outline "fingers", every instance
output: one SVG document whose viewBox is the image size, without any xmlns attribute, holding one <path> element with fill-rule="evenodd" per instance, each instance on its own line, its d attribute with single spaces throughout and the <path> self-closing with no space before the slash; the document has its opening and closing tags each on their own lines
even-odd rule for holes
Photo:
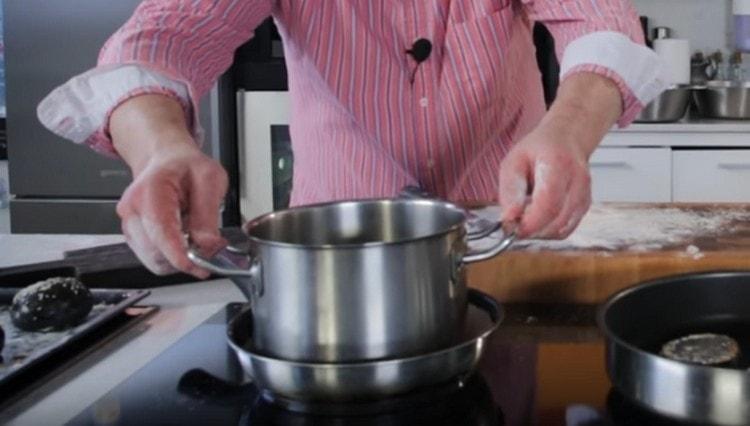
<svg viewBox="0 0 750 426">
<path fill-rule="evenodd" d="M 587 201 L 582 202 L 573 212 L 569 218 L 568 222 L 561 228 L 560 233 L 560 238 L 567 238 L 578 226 L 590 207 L 591 203 L 590 195 Z"/>
<path fill-rule="evenodd" d="M 209 161 L 205 166 L 194 171 L 192 189 L 188 202 L 188 210 L 186 218 L 186 227 L 192 241 L 204 256 L 212 256 L 227 244 L 226 240 L 220 236 L 218 231 L 219 223 L 219 209 L 228 185 L 225 171 L 217 164 Z"/>
<path fill-rule="evenodd" d="M 143 201 L 140 205 L 139 214 L 143 228 L 154 245 L 172 266 L 178 270 L 195 276 L 202 279 L 208 278 L 210 273 L 194 264 L 187 256 L 188 245 L 182 231 L 182 223 L 180 217 L 180 207 L 179 196 L 176 190 L 167 186 L 155 186 L 146 189 Z"/>
<path fill-rule="evenodd" d="M 544 170 L 544 164 L 537 165 L 535 176 L 535 184 L 532 197 L 532 202 L 522 220 L 521 234 L 535 238 L 548 238 L 557 239 L 567 237 L 576 227 L 587 210 L 591 203 L 590 178 L 586 167 L 575 163 L 563 163 L 566 166 L 549 166 L 549 170 Z M 544 176 L 546 173 L 553 177 Z"/>
<path fill-rule="evenodd" d="M 166 275 L 177 272 L 152 242 L 142 225 L 140 219 L 136 216 L 130 216 L 122 221 L 122 230 L 128 244 L 141 262 L 148 269 L 155 274 L 160 275 Z"/>
<path fill-rule="evenodd" d="M 566 238 L 576 227 L 587 210 L 590 204 L 590 191 L 587 185 L 583 185 L 583 181 L 577 178 L 573 178 L 569 186 L 568 193 L 563 206 L 556 218 L 537 233 L 537 237 L 559 239 Z"/>
<path fill-rule="evenodd" d="M 122 220 L 122 228 L 128 243 L 144 266 L 156 274 L 163 275 L 179 271 L 191 274 L 201 279 L 209 277 L 209 272 L 193 264 L 187 257 L 187 243 L 183 235 L 180 214 L 180 190 L 176 184 L 170 183 L 169 179 L 145 179 L 143 183 L 135 182 L 126 190 L 117 207 L 117 212 Z"/>
<path fill-rule="evenodd" d="M 527 201 L 527 196 L 530 186 L 529 177 L 531 169 L 530 164 L 527 157 L 523 155 L 510 155 L 503 163 L 500 174 L 499 189 L 499 201 L 502 208 L 502 216 L 501 220 L 505 224 L 513 223 L 519 220 L 523 214 Z"/>
<path fill-rule="evenodd" d="M 571 177 L 568 171 L 562 169 L 560 163 L 540 161 L 535 164 L 534 171 L 534 184 L 530 203 L 527 207 L 521 220 L 519 230 L 519 237 L 541 237 L 540 232 L 546 225 L 554 222 L 564 206 L 567 195 L 571 182 Z"/>
</svg>

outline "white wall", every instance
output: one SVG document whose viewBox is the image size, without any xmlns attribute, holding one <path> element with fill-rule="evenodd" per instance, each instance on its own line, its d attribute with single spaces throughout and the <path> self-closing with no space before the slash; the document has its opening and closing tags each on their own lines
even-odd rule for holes
<svg viewBox="0 0 750 426">
<path fill-rule="evenodd" d="M 650 27 L 661 26 L 672 27 L 675 38 L 687 38 L 691 40 L 691 46 L 693 50 L 701 50 L 705 52 L 712 52 L 719 48 L 726 51 L 732 48 L 733 41 L 731 7 L 731 0 L 632 0 L 640 14 L 648 16 Z"/>
</svg>

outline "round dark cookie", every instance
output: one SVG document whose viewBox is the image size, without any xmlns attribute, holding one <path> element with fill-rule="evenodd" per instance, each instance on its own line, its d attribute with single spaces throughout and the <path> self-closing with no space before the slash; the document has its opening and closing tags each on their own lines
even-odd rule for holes
<svg viewBox="0 0 750 426">
<path fill-rule="evenodd" d="M 739 346 L 737 342 L 729 336 L 709 333 L 704 333 L 685 336 L 668 342 L 661 349 L 661 355 L 673 360 L 695 364 L 704 365 L 721 365 L 734 361 L 739 355 Z"/>
<path fill-rule="evenodd" d="M 55 277 L 36 283 L 21 290 L 14 296 L 11 308 L 11 318 L 14 325 L 20 329 L 28 331 L 51 330 L 62 330 L 79 324 L 87 317 L 93 306 L 93 297 L 90 291 L 77 279 L 73 277 Z"/>
</svg>

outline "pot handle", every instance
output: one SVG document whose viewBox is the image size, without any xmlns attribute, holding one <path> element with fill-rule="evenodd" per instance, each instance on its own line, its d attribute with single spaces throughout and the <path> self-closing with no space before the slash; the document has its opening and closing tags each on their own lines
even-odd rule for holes
<svg viewBox="0 0 750 426">
<path fill-rule="evenodd" d="M 262 296 L 264 290 L 261 278 L 261 264 L 259 259 L 239 249 L 229 246 L 223 249 L 210 260 L 202 256 L 195 247 L 191 246 L 187 252 L 187 256 L 194 264 L 215 274 L 227 277 L 240 277 L 249 279 L 251 285 L 245 286 L 233 280 L 235 284 L 247 299 L 251 301 Z M 236 267 L 235 263 L 230 258 L 244 255 L 250 267 L 246 269 Z"/>
<path fill-rule="evenodd" d="M 497 242 L 488 248 L 479 250 L 470 250 L 463 256 L 462 261 L 465 264 L 480 262 L 494 257 L 508 249 L 516 239 L 516 230 L 514 226 L 514 229 L 502 237 Z M 494 229 L 496 230 L 502 227 L 501 222 L 497 228 Z M 477 238 L 469 238 L 470 241 Z"/>
</svg>

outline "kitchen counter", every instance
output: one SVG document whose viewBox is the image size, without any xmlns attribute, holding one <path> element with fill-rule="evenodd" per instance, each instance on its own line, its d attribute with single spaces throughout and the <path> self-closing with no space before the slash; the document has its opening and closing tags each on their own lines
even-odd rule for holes
<svg viewBox="0 0 750 426">
<path fill-rule="evenodd" d="M 43 262 L 63 259 L 63 252 L 97 246 L 124 242 L 124 236 L 119 234 L 105 235 L 35 234 L 0 234 L 0 268 L 26 264 Z"/>
<path fill-rule="evenodd" d="M 712 119 L 696 117 L 688 117 L 680 121 L 672 123 L 634 123 L 627 127 L 622 129 L 613 128 L 612 132 L 619 133 L 678 133 L 682 132 L 689 133 L 750 133 L 750 120 L 730 120 Z"/>
<path fill-rule="evenodd" d="M 491 260 L 472 266 L 469 270 L 469 283 L 505 302 L 525 302 L 600 303 L 617 291 L 643 281 L 676 274 L 715 270 L 750 270 L 750 204 L 635 204 L 611 203 L 593 205 L 576 231 L 565 241 L 520 241 L 509 251 Z M 483 214 L 495 218 L 500 213 L 489 207 Z"/>
</svg>

